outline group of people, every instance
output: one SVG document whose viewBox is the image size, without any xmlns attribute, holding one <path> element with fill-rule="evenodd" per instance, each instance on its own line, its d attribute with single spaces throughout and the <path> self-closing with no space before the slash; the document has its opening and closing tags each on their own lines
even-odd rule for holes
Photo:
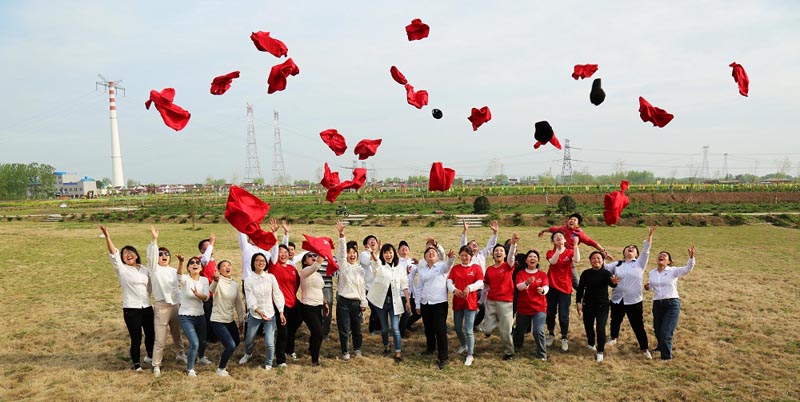
<svg viewBox="0 0 800 402">
<path fill-rule="evenodd" d="M 540 253 L 535 248 L 518 253 L 519 236 L 515 233 L 503 244 L 497 244 L 498 222 L 490 222 L 491 236 L 485 249 L 467 238 L 468 227 L 465 223 L 458 252 L 446 249 L 433 237 L 427 239 L 421 261 L 411 257 L 408 242 L 400 241 L 397 248 L 371 235 L 363 239 L 361 252 L 357 241 L 347 241 L 342 221 L 335 226 L 338 233 L 335 312 L 342 361 L 362 356 L 362 320 L 369 307 L 370 332 L 379 329 L 384 353 L 398 363 L 403 362 L 402 339 L 412 323 L 421 318 L 425 336 L 424 356 L 436 354 L 436 365 L 443 370 L 449 361 L 447 321 L 450 308 L 464 366 L 471 366 L 475 359 L 475 331 L 489 336 L 497 329 L 506 361 L 520 351 L 527 335 L 532 332 L 537 358 L 548 361 L 548 349 L 554 344 L 556 317 L 560 327 L 560 349 L 566 353 L 572 292 L 576 293 L 577 312 L 585 326 L 588 348 L 595 352 L 598 363 L 604 360 L 604 346 L 616 344 L 622 321 L 626 315 L 645 358 L 652 359 L 643 318 L 643 290 L 653 290 L 653 326 L 661 359 L 672 359 L 672 341 L 680 310 L 676 280 L 694 268 L 694 245 L 690 249 L 687 266 L 674 267 L 669 252 L 661 251 L 644 287 L 643 282 L 655 227 L 650 227 L 640 255 L 637 245 L 625 246 L 622 260 L 616 261 L 581 229 L 582 215 L 574 213 L 563 226 L 554 226 L 539 232 L 539 238 L 550 232 L 552 248 L 546 251 L 547 271 L 540 269 Z M 288 241 L 289 224 L 269 220 L 271 232 L 285 231 L 281 242 L 268 251 L 258 247 L 243 233 L 238 233 L 242 260 L 242 285 L 232 277 L 233 265 L 229 260 L 214 261 L 214 234 L 198 243 L 198 255 L 187 258 L 177 253 L 178 268 L 171 268 L 171 251 L 158 245 L 158 230 L 151 226 L 152 241 L 147 248 L 147 265 L 143 265 L 137 250 L 129 245 L 117 250 L 106 227 L 100 226 L 123 291 L 123 314 L 130 336 L 130 356 L 135 371 L 142 371 L 142 362 L 152 365 L 154 376 L 160 376 L 168 328 L 180 361 L 185 362 L 187 375 L 196 377 L 195 364 L 211 364 L 205 353 L 208 341 L 219 341 L 223 347 L 215 373 L 229 377 L 227 366 L 244 333 L 244 353 L 238 364 L 246 364 L 253 359 L 256 336 L 263 335 L 265 347 L 264 369 L 287 366 L 287 356 L 295 360 L 295 334 L 304 322 L 309 330 L 308 350 L 312 366 L 320 366 L 320 348 L 330 329 L 334 306 L 333 277 L 326 275 L 327 260 L 311 251 L 295 257 L 295 245 Z M 596 248 L 589 257 L 591 267 L 578 276 L 576 266 L 581 261 L 580 243 Z M 611 315 L 610 341 L 606 342 L 606 322 Z M 142 331 L 147 356 L 141 360 Z M 188 350 L 183 347 L 181 328 L 189 343 Z"/>
</svg>

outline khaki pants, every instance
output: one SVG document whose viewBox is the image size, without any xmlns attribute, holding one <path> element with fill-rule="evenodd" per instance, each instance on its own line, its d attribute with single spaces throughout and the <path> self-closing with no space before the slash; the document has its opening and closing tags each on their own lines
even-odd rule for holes
<svg viewBox="0 0 800 402">
<path fill-rule="evenodd" d="M 161 364 L 167 335 L 167 328 L 168 326 L 178 355 L 184 354 L 184 348 L 181 336 L 181 328 L 178 314 L 179 304 L 174 305 L 156 301 L 154 305 L 155 342 L 153 356 L 153 366 L 158 368 Z"/>
<path fill-rule="evenodd" d="M 488 300 L 485 303 L 485 316 L 482 327 L 484 333 L 489 334 L 496 328 L 498 329 L 504 350 L 504 354 L 509 355 L 514 355 L 514 349 L 512 337 L 513 317 L 513 302 L 494 301 Z"/>
</svg>

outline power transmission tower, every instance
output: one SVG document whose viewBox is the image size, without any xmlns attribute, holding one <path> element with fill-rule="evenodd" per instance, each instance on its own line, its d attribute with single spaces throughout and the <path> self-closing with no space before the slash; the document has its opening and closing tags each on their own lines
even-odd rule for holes
<svg viewBox="0 0 800 402">
<path fill-rule="evenodd" d="M 726 180 L 728 179 L 728 153 L 724 153 L 723 175 L 723 179 Z"/>
<path fill-rule="evenodd" d="M 248 127 L 247 131 L 246 166 L 244 178 L 244 182 L 249 183 L 254 183 L 256 179 L 263 179 L 261 172 L 257 149 L 253 117 L 253 109 L 251 104 L 247 103 L 247 113 Z"/>
<path fill-rule="evenodd" d="M 274 111 L 274 138 L 273 171 L 273 177 L 274 185 L 282 186 L 288 184 L 285 170 L 285 166 L 282 151 L 279 123 L 279 115 L 277 111 Z"/>
<path fill-rule="evenodd" d="M 572 170 L 570 148 L 570 144 L 569 139 L 565 139 L 564 152 L 562 166 L 561 174 L 561 178 L 562 184 L 567 183 L 572 183 Z"/>
<path fill-rule="evenodd" d="M 703 159 L 701 171 L 702 179 L 707 180 L 711 178 L 710 176 L 708 158 L 708 152 L 709 146 L 703 146 Z"/>
<path fill-rule="evenodd" d="M 115 188 L 121 188 L 125 186 L 123 175 L 121 152 L 121 148 L 119 138 L 115 98 L 115 89 L 122 91 L 124 96 L 125 88 L 118 85 L 123 81 L 110 81 L 104 78 L 101 74 L 97 74 L 101 81 L 96 81 L 96 86 L 102 86 L 106 88 L 109 94 L 109 103 L 111 138 L 112 150 L 111 154 L 112 164 L 112 186 Z"/>
</svg>

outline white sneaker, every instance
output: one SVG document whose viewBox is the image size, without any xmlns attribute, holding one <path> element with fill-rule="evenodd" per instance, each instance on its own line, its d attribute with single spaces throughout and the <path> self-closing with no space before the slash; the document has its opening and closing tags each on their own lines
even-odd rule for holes
<svg viewBox="0 0 800 402">
<path fill-rule="evenodd" d="M 344 353 L 342 356 L 342 360 L 344 360 L 345 361 L 350 360 L 351 357 L 349 353 Z"/>
<path fill-rule="evenodd" d="M 137 373 L 139 373 L 143 372 L 143 369 L 140 367 L 136 368 L 133 370 Z"/>
<path fill-rule="evenodd" d="M 192 369 L 187 371 L 187 376 L 190 377 L 197 377 L 197 375 L 196 371 Z"/>
<path fill-rule="evenodd" d="M 227 370 L 225 369 L 218 368 L 216 371 L 216 374 L 221 377 L 229 377 L 229 374 Z"/>
<path fill-rule="evenodd" d="M 148 364 L 152 365 L 152 358 L 146 356 L 143 360 L 143 362 Z"/>
<path fill-rule="evenodd" d="M 356 358 L 357 357 L 362 357 L 362 352 L 359 350 L 355 350 L 354 354 Z"/>
<path fill-rule="evenodd" d="M 197 360 L 198 363 L 206 365 L 210 365 L 212 363 L 205 355 Z"/>
<path fill-rule="evenodd" d="M 465 346 L 460 346 L 456 353 L 458 354 L 462 354 L 466 352 L 467 351 L 467 347 Z"/>
<path fill-rule="evenodd" d="M 607 341 L 606 345 L 613 346 L 617 344 L 617 338 L 612 338 L 608 343 Z"/>
<path fill-rule="evenodd" d="M 239 359 L 238 364 L 243 365 L 247 363 L 251 357 L 253 355 L 249 354 L 244 354 L 240 360 Z"/>
<path fill-rule="evenodd" d="M 290 356 L 293 360 L 297 360 L 298 358 L 296 354 L 297 353 L 292 353 L 287 356 Z"/>
<path fill-rule="evenodd" d="M 272 370 L 272 366 L 270 365 L 265 365 L 265 371 L 269 371 Z"/>
<path fill-rule="evenodd" d="M 596 352 L 597 350 L 596 351 L 596 346 L 594 345 L 587 345 L 587 348 L 591 351 Z"/>
<path fill-rule="evenodd" d="M 277 366 L 280 368 L 285 368 L 287 367 L 287 363 L 282 363 Z"/>
<path fill-rule="evenodd" d="M 649 350 L 647 350 L 643 352 L 644 358 L 647 360 L 651 360 L 652 358 L 652 356 Z"/>
<path fill-rule="evenodd" d="M 465 366 L 471 366 L 474 360 L 473 355 L 467 355 L 467 356 L 464 363 Z"/>
<path fill-rule="evenodd" d="M 604 354 L 602 353 L 597 353 L 596 357 L 596 361 L 599 363 L 603 361 L 604 359 Z"/>
<path fill-rule="evenodd" d="M 564 352 L 568 351 L 568 340 L 566 339 L 561 339 L 561 350 Z"/>
<path fill-rule="evenodd" d="M 546 338 L 546 346 L 549 347 L 553 345 L 555 337 L 552 335 L 547 335 Z"/>
<path fill-rule="evenodd" d="M 183 363 L 187 363 L 187 356 L 185 353 L 181 353 L 176 355 L 176 360 L 181 362 Z"/>
<path fill-rule="evenodd" d="M 154 367 L 153 369 L 153 373 L 154 377 L 160 377 L 161 375 L 161 371 L 159 367 Z"/>
</svg>

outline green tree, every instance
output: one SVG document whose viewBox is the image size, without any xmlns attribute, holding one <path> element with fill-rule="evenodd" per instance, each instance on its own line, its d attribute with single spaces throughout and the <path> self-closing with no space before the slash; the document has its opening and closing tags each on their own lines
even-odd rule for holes
<svg viewBox="0 0 800 402">
<path fill-rule="evenodd" d="M 577 207 L 577 203 L 572 197 L 568 195 L 564 195 L 559 199 L 558 204 L 558 211 L 563 214 L 569 214 L 575 211 Z"/>
<path fill-rule="evenodd" d="M 490 210 L 490 203 L 489 199 L 485 196 L 478 196 L 474 201 L 473 205 L 475 213 L 482 214 L 488 213 Z"/>
<path fill-rule="evenodd" d="M 36 163 L 24 164 L 15 163 L 13 164 L 0 164 L 0 199 L 17 199 L 34 198 L 39 199 L 51 197 L 55 194 L 55 169 L 49 165 Z"/>
</svg>

